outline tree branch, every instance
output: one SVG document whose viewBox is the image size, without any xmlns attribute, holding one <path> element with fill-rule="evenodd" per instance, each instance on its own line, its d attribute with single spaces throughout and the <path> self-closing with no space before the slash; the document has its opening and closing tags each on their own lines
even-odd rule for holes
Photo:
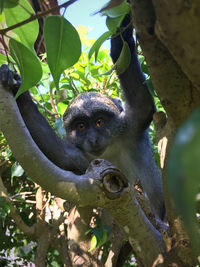
<svg viewBox="0 0 200 267">
<path fill-rule="evenodd" d="M 40 18 L 46 16 L 44 15 L 48 15 L 48 14 L 58 10 L 61 8 L 65 7 L 65 8 L 77 1 L 78 0 L 70 0 L 66 3 L 64 3 L 60 5 L 54 7 L 50 9 L 43 12 L 39 12 L 35 14 L 29 15 L 31 16 L 27 19 L 23 21 L 11 26 L 4 29 L 1 29 L 0 31 L 0 35 L 5 35 L 7 32 L 24 25 L 33 21 Z"/>
<path fill-rule="evenodd" d="M 35 97 L 31 95 L 31 98 L 41 107 L 50 115 L 53 116 L 58 116 L 58 115 L 57 111 L 56 113 L 52 112 L 43 105 L 36 99 L 38 98 L 35 98 Z"/>
</svg>

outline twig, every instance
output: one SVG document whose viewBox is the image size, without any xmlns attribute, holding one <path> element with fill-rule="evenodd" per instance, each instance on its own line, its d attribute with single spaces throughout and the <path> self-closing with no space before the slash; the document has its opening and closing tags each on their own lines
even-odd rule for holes
<svg viewBox="0 0 200 267">
<path fill-rule="evenodd" d="M 71 84 L 74 95 L 78 95 L 79 93 L 79 91 L 74 82 L 72 78 L 71 80 Z"/>
<path fill-rule="evenodd" d="M 1 29 L 0 32 L 1 35 L 5 35 L 6 33 L 7 32 L 19 27 L 26 24 L 31 22 L 35 20 L 36 19 L 38 19 L 48 14 L 58 10 L 61 8 L 65 7 L 65 8 L 77 1 L 78 0 L 69 0 L 68 2 L 54 7 L 50 9 L 43 12 L 39 12 L 35 14 L 29 15 L 31 16 L 27 19 L 23 21 L 11 26 L 4 29 Z"/>
<path fill-rule="evenodd" d="M 57 113 L 56 117 L 58 118 L 59 117 L 55 106 L 53 100 L 53 95 L 51 87 L 49 85 L 50 91 L 49 89 L 50 101 L 51 105 L 53 110 L 55 114 Z"/>
<path fill-rule="evenodd" d="M 7 58 L 7 61 L 10 62 L 8 54 L 8 47 L 4 39 L 4 35 L 2 34 L 0 38 L 0 42 L 2 43 L 4 50 L 4 52 Z"/>
<path fill-rule="evenodd" d="M 52 116 L 58 116 L 58 115 L 57 111 L 56 113 L 52 112 L 44 106 L 33 96 L 31 96 L 34 101 L 38 103 L 37 104 L 41 107 Z"/>
</svg>

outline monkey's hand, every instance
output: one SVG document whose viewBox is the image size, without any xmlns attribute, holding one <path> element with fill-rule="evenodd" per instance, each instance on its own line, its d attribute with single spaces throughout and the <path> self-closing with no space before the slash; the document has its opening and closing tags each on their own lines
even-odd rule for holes
<svg viewBox="0 0 200 267">
<path fill-rule="evenodd" d="M 9 69 L 8 65 L 2 64 L 4 65 L 0 66 L 0 82 L 7 88 L 13 89 L 12 90 L 15 95 L 21 84 L 21 78 L 18 74 L 14 74 L 14 72 Z"/>
<path fill-rule="evenodd" d="M 124 18 L 120 26 L 120 28 L 116 34 L 112 36 L 111 43 L 111 56 L 114 63 L 115 63 L 120 55 L 123 46 L 123 42 L 126 41 L 128 44 L 131 51 L 131 55 L 135 53 L 135 42 L 133 38 L 133 27 L 130 14 L 127 14 Z"/>
</svg>

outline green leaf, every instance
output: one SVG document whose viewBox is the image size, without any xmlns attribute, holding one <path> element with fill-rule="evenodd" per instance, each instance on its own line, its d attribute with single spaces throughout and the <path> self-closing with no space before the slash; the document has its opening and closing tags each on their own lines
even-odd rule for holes
<svg viewBox="0 0 200 267">
<path fill-rule="evenodd" d="M 103 235 L 101 239 L 97 244 L 98 247 L 102 246 L 107 240 L 108 236 L 107 231 L 104 230 L 103 233 Z"/>
<path fill-rule="evenodd" d="M 60 16 L 50 16 L 45 19 L 44 30 L 44 38 L 46 46 L 47 54 L 47 58 L 48 64 L 50 69 L 57 89 L 59 88 L 59 81 L 61 74 L 65 69 L 70 67 L 75 64 L 78 60 L 81 54 L 81 44 L 80 39 L 78 33 L 71 23 L 62 17 Z"/>
<path fill-rule="evenodd" d="M 188 231 L 194 243 L 194 248 L 200 249 L 200 236 L 197 229 L 196 208 L 196 203 L 195 199 L 198 192 L 199 192 L 200 178 L 200 166 L 199 162 L 200 154 L 200 108 L 197 108 L 189 117 L 183 125 L 181 126 L 176 135 L 170 151 L 167 168 L 168 167 L 167 171 L 168 183 L 170 192 L 175 204 L 179 211 L 184 221 Z"/>
<path fill-rule="evenodd" d="M 123 21 L 124 17 L 124 15 L 120 16 L 115 18 L 107 17 L 106 22 L 106 24 L 110 32 L 112 32 L 112 34 L 115 34 L 117 30 L 120 26 L 122 21 Z"/>
<path fill-rule="evenodd" d="M 110 70 L 109 70 L 105 72 L 100 74 L 96 74 L 95 77 L 98 77 L 106 75 L 111 75 L 114 70 L 115 70 L 116 66 L 114 65 L 113 65 Z"/>
<path fill-rule="evenodd" d="M 110 230 L 109 226 L 105 225 L 102 230 L 102 227 L 99 227 L 90 228 L 88 232 L 87 230 L 87 233 L 92 232 L 93 234 L 93 236 L 91 240 L 91 245 L 89 251 L 90 251 L 96 248 L 97 247 L 102 246 L 107 240 L 108 236 L 110 232 Z M 101 222 L 98 223 L 98 221 L 95 223 L 100 226 L 101 224 Z"/>
<path fill-rule="evenodd" d="M 58 112 L 59 114 L 63 115 L 67 107 L 67 105 L 65 103 L 61 102 L 59 102 L 57 106 Z"/>
<path fill-rule="evenodd" d="M 154 87 L 152 81 L 150 77 L 149 77 L 145 80 L 144 84 L 145 82 L 147 86 L 149 91 L 154 98 L 156 96 Z"/>
<path fill-rule="evenodd" d="M 0 65 L 5 64 L 7 64 L 7 57 L 4 55 L 0 53 Z"/>
<path fill-rule="evenodd" d="M 4 197 L 0 196 L 0 219 L 3 225 L 4 228 L 5 221 L 7 216 L 10 212 L 11 208 L 11 203 Z"/>
<path fill-rule="evenodd" d="M 0 14 L 1 14 L 4 8 L 12 8 L 16 6 L 17 4 L 18 6 L 19 0 L 0 0 Z"/>
<path fill-rule="evenodd" d="M 149 77 L 149 72 L 147 64 L 145 59 L 144 56 L 140 55 L 139 54 L 139 59 L 141 64 L 141 68 L 143 72 L 147 74 Z"/>
<path fill-rule="evenodd" d="M 87 235 L 92 232 L 93 228 L 91 227 L 90 227 L 85 231 L 85 235 Z"/>
<path fill-rule="evenodd" d="M 12 8 L 18 5 L 19 4 L 19 0 L 0 0 L 0 6 L 4 5 L 5 8 Z"/>
<path fill-rule="evenodd" d="M 98 52 L 100 48 L 104 41 L 105 41 L 113 34 L 109 31 L 107 31 L 98 38 L 91 48 L 88 54 L 88 56 L 89 60 L 92 56 L 94 52 L 95 54 L 95 61 L 97 61 L 97 58 Z"/>
<path fill-rule="evenodd" d="M 8 27 L 9 27 L 29 18 L 31 13 L 32 14 L 34 14 L 34 11 L 28 1 L 24 0 L 20 0 L 20 5 L 18 5 L 13 8 L 5 8 L 4 11 L 6 19 L 6 23 Z M 35 41 L 36 41 L 39 31 L 39 25 L 37 20 L 35 20 L 31 22 L 12 30 L 15 33 L 19 36 L 21 42 L 26 46 L 31 49 L 33 49 Z"/>
<path fill-rule="evenodd" d="M 88 252 L 90 252 L 97 247 L 97 239 L 95 235 L 94 235 L 91 240 L 90 250 L 89 248 Z"/>
<path fill-rule="evenodd" d="M 115 7 L 102 12 L 102 15 L 108 16 L 109 17 L 114 18 L 130 13 L 130 5 L 125 1 L 123 2 L 119 5 Z"/>
<path fill-rule="evenodd" d="M 119 57 L 115 64 L 115 68 L 116 70 L 118 75 L 122 74 L 128 67 L 130 63 L 131 59 L 131 54 L 130 49 L 127 42 L 124 41 L 123 44 L 123 46 Z"/>
<path fill-rule="evenodd" d="M 9 44 L 10 51 L 12 56 L 16 62 L 19 68 L 22 81 L 21 87 L 20 88 L 16 95 L 16 98 L 22 93 L 34 86 L 41 79 L 42 75 L 42 70 L 40 62 L 36 55 L 29 49 L 21 43 L 13 39 L 10 39 Z"/>
<path fill-rule="evenodd" d="M 5 4 L 5 0 L 0 0 L 0 14 L 2 14 Z"/>
<path fill-rule="evenodd" d="M 12 165 L 11 170 L 11 178 L 15 177 L 19 177 L 23 175 L 24 171 L 20 164 L 17 162 L 16 162 Z"/>
</svg>

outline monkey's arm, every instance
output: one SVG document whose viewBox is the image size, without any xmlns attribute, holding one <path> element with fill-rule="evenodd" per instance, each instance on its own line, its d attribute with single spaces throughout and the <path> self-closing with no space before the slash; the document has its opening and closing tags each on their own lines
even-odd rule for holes
<svg viewBox="0 0 200 267">
<path fill-rule="evenodd" d="M 64 140 L 57 136 L 51 127 L 46 120 L 38 110 L 31 97 L 29 92 L 27 91 L 21 95 L 17 99 L 17 104 L 23 119 L 33 139 L 43 153 L 53 162 L 58 166 L 63 169 L 69 170 L 78 173 L 83 173 L 88 166 L 88 162 L 80 150 L 70 143 Z M 15 95 L 20 85 L 13 85 L 13 74 L 5 64 L 0 67 L 0 81 L 12 88 L 13 92 Z"/>
<path fill-rule="evenodd" d="M 128 111 L 131 111 L 131 116 L 138 119 L 133 123 L 137 123 L 136 127 L 137 127 L 142 131 L 147 128 L 152 120 L 153 113 L 155 112 L 155 106 L 151 94 L 150 94 L 146 84 L 144 75 L 141 70 L 139 61 L 136 52 L 135 47 L 135 43 L 133 37 L 133 27 L 130 20 L 130 16 L 128 14 L 124 19 L 121 25 L 123 39 L 128 43 L 130 49 L 131 55 L 131 60 L 130 64 L 123 74 L 118 75 L 122 89 L 123 89 L 125 99 L 128 106 Z M 119 33 L 111 39 L 111 56 L 114 63 L 116 62 L 121 52 L 123 44 L 122 38 Z"/>
</svg>

